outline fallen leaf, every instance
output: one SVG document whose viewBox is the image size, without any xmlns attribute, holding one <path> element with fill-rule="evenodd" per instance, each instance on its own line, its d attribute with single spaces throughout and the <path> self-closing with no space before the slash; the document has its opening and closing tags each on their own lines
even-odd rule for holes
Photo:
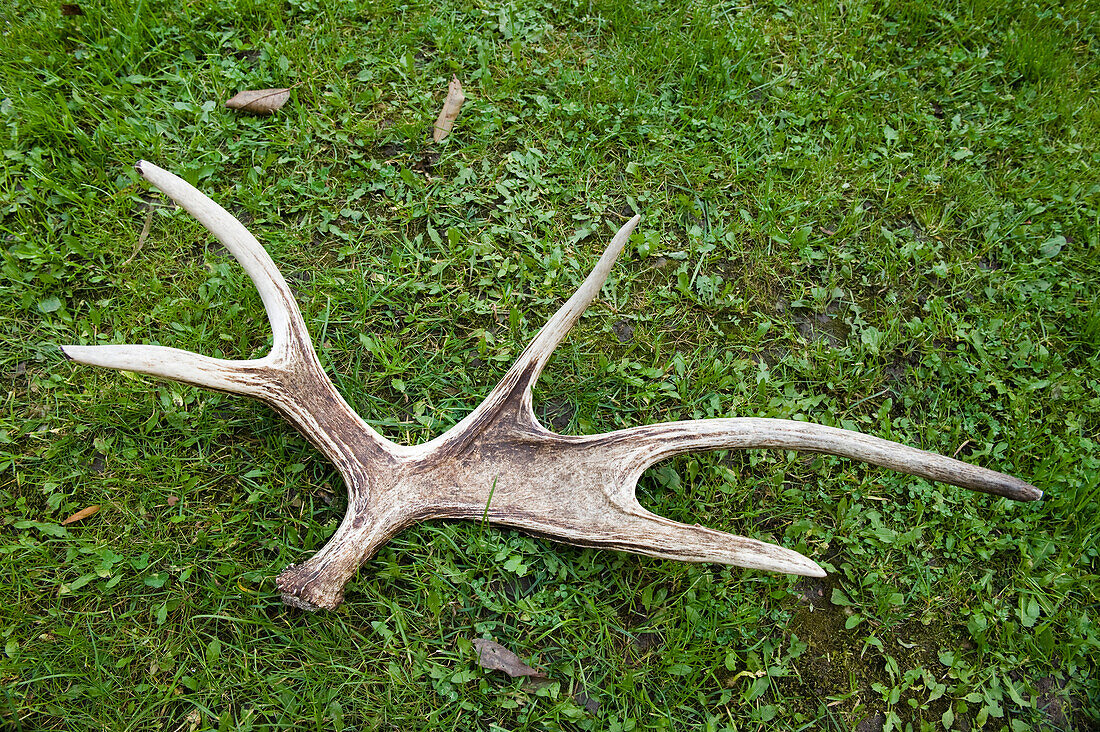
<svg viewBox="0 0 1100 732">
<path fill-rule="evenodd" d="M 34 528 L 49 536 L 58 537 L 63 537 L 67 536 L 67 530 L 61 526 L 56 524 L 44 522 L 39 522 L 31 520 L 22 520 L 14 523 L 14 527 L 17 529 Z"/>
<path fill-rule="evenodd" d="M 168 497 L 166 502 L 169 507 L 177 505 L 179 501 L 179 497 L 174 495 Z"/>
<path fill-rule="evenodd" d="M 445 139 L 449 134 L 465 99 L 462 86 L 455 75 L 448 85 L 448 93 L 442 109 L 435 123 L 433 133 L 433 140 L 438 143 Z"/>
<path fill-rule="evenodd" d="M 600 705 L 599 701 L 589 696 L 584 688 L 575 694 L 573 698 L 575 703 L 579 706 L 583 708 L 591 714 L 595 714 L 599 709 Z"/>
<path fill-rule="evenodd" d="M 226 108 L 259 115 L 269 115 L 279 110 L 289 100 L 290 88 L 275 88 L 273 89 L 251 90 L 241 91 L 226 102 Z"/>
<path fill-rule="evenodd" d="M 39 311 L 46 314 L 55 312 L 62 307 L 62 302 L 56 297 L 50 297 L 44 299 L 38 303 L 38 307 Z"/>
<path fill-rule="evenodd" d="M 61 15 L 67 17 L 78 16 L 82 16 L 85 14 L 81 6 L 75 4 L 63 3 L 60 5 Z"/>
<path fill-rule="evenodd" d="M 146 205 L 147 211 L 144 223 L 132 253 L 129 258 L 122 263 L 123 266 L 128 265 L 142 249 L 146 240 L 150 232 L 155 208 L 151 205 Z"/>
<path fill-rule="evenodd" d="M 545 674 L 536 670 L 522 661 L 517 655 L 505 647 L 495 642 L 483 639 L 474 639 L 472 642 L 478 653 L 478 664 L 484 669 L 501 671 L 513 678 L 521 677 L 546 678 Z"/>
<path fill-rule="evenodd" d="M 73 514 L 61 522 L 61 525 L 67 525 L 76 522 L 93 515 L 99 511 L 100 507 L 99 505 L 91 505 Z"/>
</svg>

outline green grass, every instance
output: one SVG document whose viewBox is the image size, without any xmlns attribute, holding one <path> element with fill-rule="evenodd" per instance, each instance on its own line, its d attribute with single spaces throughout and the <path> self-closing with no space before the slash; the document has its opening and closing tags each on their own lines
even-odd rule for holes
<svg viewBox="0 0 1100 732">
<path fill-rule="evenodd" d="M 84 15 L 62 15 L 59 4 L 1 0 L 0 369 L 5 386 L 0 438 L 0 715 L 10 729 L 836 729 L 1089 729 L 1099 725 L 1100 345 L 1099 13 L 1088 2 L 680 2 L 340 3 L 321 0 L 80 3 Z M 292 282 L 329 374 L 366 420 L 397 441 L 422 442 L 463 417 L 493 385 L 542 323 L 580 282 L 613 229 L 635 210 L 645 219 L 599 300 L 559 350 L 536 390 L 545 421 L 574 434 L 675 419 L 749 415 L 806 419 L 867 431 L 1021 476 L 1047 491 L 1043 503 L 1021 505 L 833 458 L 772 452 L 712 453 L 665 462 L 642 478 L 639 497 L 667 517 L 773 541 L 809 554 L 831 572 L 824 582 L 585 550 L 475 524 L 429 523 L 404 532 L 361 570 L 339 611 L 308 615 L 281 605 L 273 576 L 322 545 L 343 513 L 340 478 L 277 414 L 251 401 L 64 362 L 58 343 L 159 343 L 232 358 L 262 354 L 269 336 L 258 297 L 241 271 L 198 225 L 151 194 L 131 166 L 142 157 L 183 175 L 244 220 Z M 492 637 L 547 673 L 547 683 L 516 681 L 478 669 L 469 640 Z M 291 102 L 272 118 L 238 116 L 220 104 L 239 89 L 294 85 Z M 428 134 L 451 74 L 460 75 L 469 97 L 451 138 L 432 146 Z M 95 503 L 97 515 L 62 528 L 64 517 Z M 149 239 L 134 253 L 149 204 L 155 211 Z"/>
</svg>

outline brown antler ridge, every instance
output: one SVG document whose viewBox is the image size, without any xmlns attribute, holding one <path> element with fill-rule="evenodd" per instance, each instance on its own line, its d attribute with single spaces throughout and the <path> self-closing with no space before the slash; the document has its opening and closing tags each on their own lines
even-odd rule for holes
<svg viewBox="0 0 1100 732">
<path fill-rule="evenodd" d="M 135 345 L 63 346 L 64 354 L 81 363 L 139 372 L 204 387 L 256 397 L 274 407 L 335 464 L 348 486 L 348 512 L 328 544 L 305 562 L 286 568 L 276 581 L 286 603 L 305 609 L 334 608 L 342 602 L 344 587 L 366 560 L 399 531 L 417 522 L 435 518 L 483 519 L 544 535 L 570 544 L 609 548 L 683 561 L 712 562 L 811 576 L 825 575 L 815 562 L 789 549 L 657 516 L 642 508 L 635 496 L 636 482 L 647 467 L 664 458 L 697 450 L 772 448 L 835 454 L 910 474 L 1018 500 L 1036 500 L 1043 495 L 1036 487 L 1014 477 L 868 435 L 805 422 L 755 418 L 710 419 L 650 425 L 590 436 L 564 436 L 549 431 L 538 422 L 532 409 L 532 387 L 554 350 L 600 289 L 640 217 L 636 215 L 619 230 L 584 283 L 543 328 L 485 400 L 455 426 L 424 445 L 395 445 L 366 424 L 340 395 L 320 365 L 304 321 L 287 284 L 266 251 L 236 219 L 185 181 L 147 162 L 139 162 L 137 171 L 200 221 L 229 249 L 257 287 L 274 333 L 272 352 L 253 361 L 216 359 L 168 347 Z"/>
</svg>

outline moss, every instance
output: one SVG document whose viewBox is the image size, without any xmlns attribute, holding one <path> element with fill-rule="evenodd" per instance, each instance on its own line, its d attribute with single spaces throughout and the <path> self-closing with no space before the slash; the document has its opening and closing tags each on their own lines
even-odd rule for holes
<svg viewBox="0 0 1100 732">
<path fill-rule="evenodd" d="M 938 721 L 950 702 L 947 694 L 929 702 L 932 692 L 924 682 L 924 678 L 946 684 L 938 656 L 951 641 L 945 623 L 904 620 L 879 636 L 874 632 L 883 625 L 875 619 L 866 619 L 849 629 L 845 625 L 855 613 L 852 607 L 831 603 L 833 589 L 840 587 L 840 579 L 830 577 L 799 584 L 798 606 L 787 626 L 787 632 L 808 646 L 793 663 L 796 673 L 781 682 L 781 692 L 798 698 L 820 700 L 853 725 L 877 717 L 883 720 L 891 710 L 904 722 Z M 910 669 L 924 669 L 929 673 L 906 685 L 903 676 Z M 896 687 L 897 700 L 891 705 L 890 694 Z M 889 659 L 896 663 L 897 670 L 892 676 Z M 881 646 L 867 640 L 875 637 Z"/>
</svg>

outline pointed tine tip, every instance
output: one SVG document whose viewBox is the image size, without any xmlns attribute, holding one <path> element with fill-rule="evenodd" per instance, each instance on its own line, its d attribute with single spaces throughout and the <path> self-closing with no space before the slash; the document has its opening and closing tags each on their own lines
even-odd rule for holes
<svg viewBox="0 0 1100 732">
<path fill-rule="evenodd" d="M 1036 501 L 1043 498 L 1043 491 L 1035 486 L 1027 482 L 1009 475 L 995 473 L 992 481 L 975 489 L 1017 501 Z"/>
<path fill-rule="evenodd" d="M 607 260 L 606 258 L 610 257 L 612 262 L 617 258 L 624 248 L 633 232 L 641 220 L 641 214 L 637 214 L 621 226 L 607 246 L 603 255 L 605 263 Z"/>
<path fill-rule="evenodd" d="M 776 570 L 789 574 L 809 577 L 822 578 L 828 575 L 817 563 L 798 552 L 780 547 L 777 547 L 783 550 L 780 566 L 776 566 Z"/>
<path fill-rule="evenodd" d="M 826 573 L 817 563 L 798 552 L 778 545 L 753 540 L 751 546 L 735 551 L 736 557 L 731 563 L 746 567 L 765 571 L 819 578 L 825 577 Z"/>
<path fill-rule="evenodd" d="M 827 574 L 821 567 L 811 560 L 805 571 L 797 573 L 803 576 L 818 578 L 823 578 L 827 576 Z"/>
<path fill-rule="evenodd" d="M 166 192 L 166 186 L 171 186 L 173 182 L 177 181 L 189 187 L 188 184 L 180 179 L 176 175 L 165 170 L 156 165 L 145 160 L 140 160 L 134 164 L 135 170 L 149 183 L 162 192 Z M 168 194 L 170 197 L 175 198 L 174 194 Z"/>
<path fill-rule="evenodd" d="M 634 229 L 638 226 L 642 218 L 641 213 L 635 215 L 621 227 L 620 234 L 624 234 L 628 236 L 633 233 Z"/>
<path fill-rule="evenodd" d="M 162 190 L 160 185 L 155 181 L 155 173 L 161 170 L 157 166 L 144 160 L 139 160 L 134 166 L 135 170 L 149 183 L 159 190 Z"/>
<path fill-rule="evenodd" d="M 94 354 L 100 353 L 103 346 L 88 346 L 72 345 L 71 344 L 58 347 L 66 360 L 74 362 L 93 365 L 97 365 L 93 359 Z"/>
<path fill-rule="evenodd" d="M 1017 500 L 1030 501 L 1035 501 L 1040 500 L 1044 497 L 1044 492 L 1036 486 L 1019 479 L 1017 489 L 1018 495 Z"/>
</svg>

